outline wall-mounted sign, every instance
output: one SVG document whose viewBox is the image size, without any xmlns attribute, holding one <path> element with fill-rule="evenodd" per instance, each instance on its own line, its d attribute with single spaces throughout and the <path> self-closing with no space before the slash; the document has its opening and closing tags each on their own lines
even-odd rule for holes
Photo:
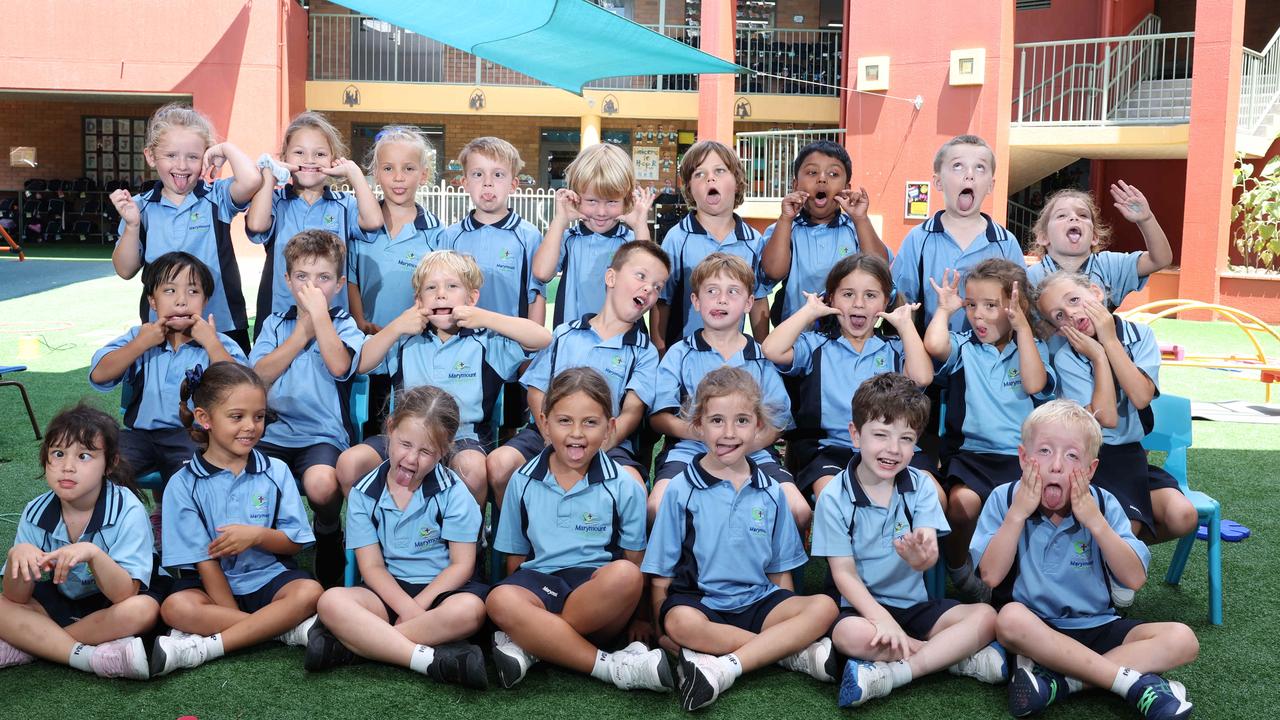
<svg viewBox="0 0 1280 720">
<path fill-rule="evenodd" d="M 929 215 L 930 202 L 929 198 L 931 186 L 928 181 L 906 181 L 904 217 L 907 219 L 927 219 Z"/>
<path fill-rule="evenodd" d="M 647 180 L 651 181 L 659 179 L 659 170 L 661 161 L 659 148 L 655 146 L 633 146 L 632 151 L 634 168 L 636 179 L 643 181 Z"/>
</svg>

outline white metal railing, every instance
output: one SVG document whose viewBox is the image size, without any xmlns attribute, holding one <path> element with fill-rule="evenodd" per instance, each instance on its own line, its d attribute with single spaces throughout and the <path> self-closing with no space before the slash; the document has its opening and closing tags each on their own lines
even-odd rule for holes
<svg viewBox="0 0 1280 720">
<path fill-rule="evenodd" d="M 448 226 L 461 220 L 473 208 L 470 198 L 465 189 L 442 183 L 420 187 L 416 194 L 416 202 L 435 215 L 443 225 Z M 551 220 L 554 212 L 554 190 L 543 188 L 520 188 L 509 196 L 509 206 L 541 231 L 545 231 Z M 344 183 L 334 185 L 335 190 L 350 192 L 350 186 Z M 381 187 L 370 183 L 376 197 L 382 198 Z"/>
<path fill-rule="evenodd" d="M 1247 48 L 1243 48 L 1240 102 L 1239 109 L 1239 132 L 1254 136 L 1265 130 L 1264 124 L 1280 98 L 1280 28 L 1260 53 Z"/>
<path fill-rule="evenodd" d="M 746 177 L 746 196 L 755 199 L 770 199 L 783 197 L 791 187 L 791 165 L 801 147 L 815 141 L 826 139 L 842 145 L 845 133 L 845 129 L 828 129 L 824 130 L 806 130 L 745 132 L 736 134 L 737 150 L 743 164 Z"/>
<path fill-rule="evenodd" d="M 310 17 L 310 80 L 540 86 L 539 80 L 373 17 L 361 15 L 312 13 Z M 736 62 L 765 75 L 747 74 L 736 77 L 736 92 L 746 94 L 775 93 L 835 96 L 838 92 L 841 64 L 841 29 L 798 29 L 738 28 L 736 40 Z M 697 91 L 697 75 L 654 75 L 605 78 L 590 82 L 586 87 L 601 89 Z M 691 46 L 699 47 L 700 33 L 697 25 L 661 25 L 643 26 Z"/>
<path fill-rule="evenodd" d="M 1019 44 L 1015 46 L 1018 76 L 1014 97 L 1013 122 L 1019 125 L 1090 125 L 1175 123 L 1189 121 L 1189 85 L 1193 55 L 1193 33 L 1158 33 L 1159 19 L 1150 14 L 1128 36 Z M 1162 84 L 1156 81 L 1186 81 Z"/>
<path fill-rule="evenodd" d="M 1008 199 L 1005 227 L 1020 240 L 1025 249 L 1034 245 L 1033 230 L 1039 211 Z"/>
</svg>

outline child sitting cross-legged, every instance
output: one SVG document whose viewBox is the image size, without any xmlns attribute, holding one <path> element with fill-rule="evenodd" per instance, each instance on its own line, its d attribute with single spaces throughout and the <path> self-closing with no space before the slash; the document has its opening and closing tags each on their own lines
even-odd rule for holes
<svg viewBox="0 0 1280 720">
<path fill-rule="evenodd" d="M 744 673 L 774 663 L 828 682 L 833 680 L 828 667 L 832 643 L 824 636 L 836 617 L 836 606 L 828 596 L 796 596 L 791 571 L 807 562 L 802 542 L 779 483 L 760 470 L 747 456 L 758 434 L 768 431 L 759 387 L 749 373 L 739 368 L 723 367 L 708 373 L 697 387 L 689 417 L 707 449 L 670 480 L 657 515 L 642 569 L 653 577 L 652 598 L 655 615 L 668 640 L 681 648 L 680 697 L 686 712 L 710 705 Z"/>
<path fill-rule="evenodd" d="M 995 611 L 987 604 L 961 604 L 953 599 L 929 599 L 922 575 L 938 558 L 937 534 L 950 531 L 931 477 L 908 464 L 929 415 L 929 400 L 910 378 L 895 372 L 872 376 L 854 393 L 850 434 L 858 453 L 822 492 L 816 503 L 813 554 L 827 557 L 843 609 L 831 635 L 836 651 L 850 658 L 845 667 L 838 698 L 841 707 L 861 705 L 917 678 L 944 668 L 993 684 L 1008 678 L 1005 652 L 994 640 Z"/>
<path fill-rule="evenodd" d="M 996 622 L 997 639 L 1020 658 L 1009 684 L 1009 710 L 1016 717 L 1030 716 L 1088 686 L 1112 689 L 1148 719 L 1181 719 L 1191 716 L 1192 706 L 1181 683 L 1168 682 L 1159 674 L 1194 661 L 1199 649 L 1197 637 L 1185 624 L 1167 622 L 1151 623 L 1117 615 L 1110 602 L 1109 576 L 1135 590 L 1146 582 L 1150 551 L 1133 533 L 1122 505 L 1112 493 L 1091 484 L 1103 435 L 1093 415 L 1072 400 L 1054 400 L 1034 410 L 1023 423 L 1019 457 L 1022 480 L 995 488 L 987 499 L 971 541 L 970 554 L 984 582 L 994 587 L 1011 578 L 1013 600 L 1001 609 Z"/>
</svg>

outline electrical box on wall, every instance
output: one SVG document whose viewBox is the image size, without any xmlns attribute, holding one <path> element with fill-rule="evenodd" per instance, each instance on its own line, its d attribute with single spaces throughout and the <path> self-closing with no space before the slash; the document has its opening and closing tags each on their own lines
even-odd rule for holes
<svg viewBox="0 0 1280 720">
<path fill-rule="evenodd" d="M 951 50 L 949 84 L 954 86 L 973 85 L 982 85 L 984 81 L 985 49 L 981 48 Z"/>
<path fill-rule="evenodd" d="M 887 91 L 889 87 L 889 74 L 890 56 L 869 56 L 858 58 L 858 70 L 857 89 L 861 91 Z"/>
</svg>

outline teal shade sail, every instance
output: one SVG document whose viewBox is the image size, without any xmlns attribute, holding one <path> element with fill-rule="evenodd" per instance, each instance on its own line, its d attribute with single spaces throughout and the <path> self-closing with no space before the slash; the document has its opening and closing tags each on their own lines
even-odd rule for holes
<svg viewBox="0 0 1280 720">
<path fill-rule="evenodd" d="M 598 78 L 641 75 L 748 72 L 746 69 L 645 28 L 585 0 L 335 0 L 356 11 L 412 31 L 512 69 L 551 85 L 581 95 L 583 85 Z"/>
</svg>

